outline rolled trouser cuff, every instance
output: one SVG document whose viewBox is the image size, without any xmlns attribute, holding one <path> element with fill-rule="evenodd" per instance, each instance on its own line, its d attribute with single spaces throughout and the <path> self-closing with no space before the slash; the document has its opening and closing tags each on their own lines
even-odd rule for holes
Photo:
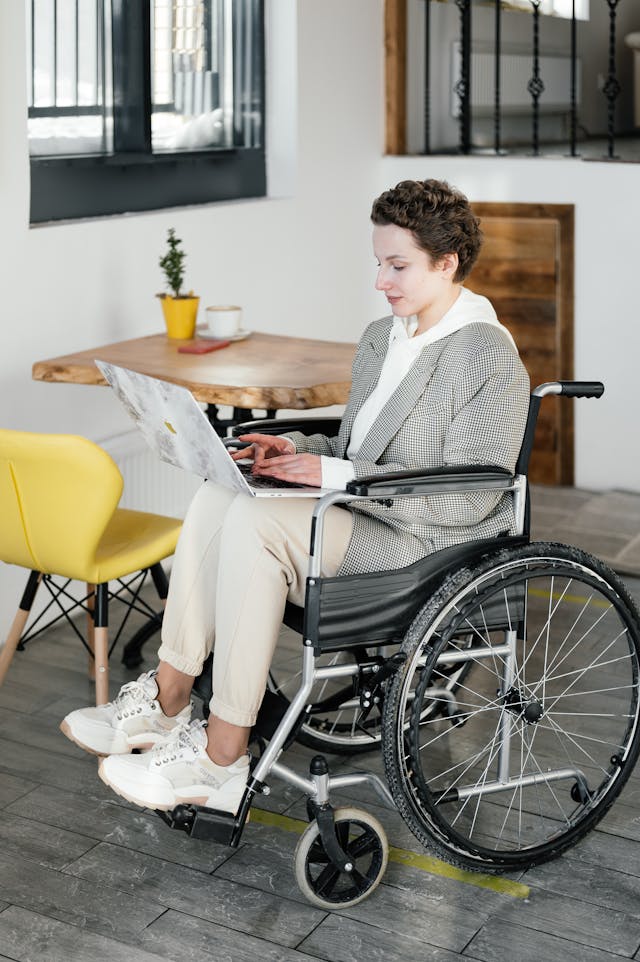
<svg viewBox="0 0 640 962">
<path fill-rule="evenodd" d="M 251 712 L 237 710 L 225 704 L 213 695 L 209 704 L 210 710 L 213 715 L 221 720 L 233 725 L 241 727 L 252 727 L 256 721 L 258 712 L 258 708 Z"/>
<path fill-rule="evenodd" d="M 194 660 L 176 652 L 164 643 L 162 643 L 158 651 L 158 658 L 180 672 L 195 677 L 201 675 L 203 662 L 202 660 Z"/>
</svg>

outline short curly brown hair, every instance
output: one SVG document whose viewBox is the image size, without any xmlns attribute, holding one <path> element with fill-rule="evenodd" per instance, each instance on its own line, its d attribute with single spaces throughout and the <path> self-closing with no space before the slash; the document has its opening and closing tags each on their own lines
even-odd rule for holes
<svg viewBox="0 0 640 962">
<path fill-rule="evenodd" d="M 372 204 L 371 221 L 377 225 L 393 224 L 411 231 L 418 246 L 436 263 L 447 253 L 457 253 L 460 262 L 453 281 L 462 282 L 468 276 L 479 254 L 483 237 L 478 218 L 472 212 L 469 201 L 464 194 L 444 181 L 430 179 L 422 181 L 403 181 L 380 195 Z"/>
</svg>

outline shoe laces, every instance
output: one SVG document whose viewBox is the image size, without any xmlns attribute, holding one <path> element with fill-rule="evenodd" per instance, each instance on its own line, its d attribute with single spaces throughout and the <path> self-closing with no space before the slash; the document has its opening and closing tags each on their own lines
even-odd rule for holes
<svg viewBox="0 0 640 962">
<path fill-rule="evenodd" d="M 153 764 L 159 767 L 170 762 L 176 761 L 181 754 L 186 751 L 194 755 L 198 755 L 203 747 L 202 740 L 197 738 L 196 733 L 204 732 L 207 724 L 200 720 L 195 720 L 189 723 L 181 719 L 167 737 L 165 741 L 151 752 L 153 759 Z"/>
<path fill-rule="evenodd" d="M 145 688 L 144 682 L 150 679 L 150 674 L 143 674 L 139 679 L 125 684 L 120 690 L 113 703 L 117 711 L 117 716 L 118 720 L 129 717 L 133 715 L 141 713 L 145 704 L 155 709 L 155 701 L 149 692 Z"/>
</svg>

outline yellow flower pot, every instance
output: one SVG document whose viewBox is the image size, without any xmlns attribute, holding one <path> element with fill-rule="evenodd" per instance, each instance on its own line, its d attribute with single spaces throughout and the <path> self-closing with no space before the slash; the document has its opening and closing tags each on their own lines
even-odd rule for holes
<svg viewBox="0 0 640 962">
<path fill-rule="evenodd" d="M 166 325 L 168 337 L 175 339 L 190 339 L 194 337 L 199 301 L 199 297 L 189 296 L 175 298 L 170 295 L 160 295 Z"/>
</svg>

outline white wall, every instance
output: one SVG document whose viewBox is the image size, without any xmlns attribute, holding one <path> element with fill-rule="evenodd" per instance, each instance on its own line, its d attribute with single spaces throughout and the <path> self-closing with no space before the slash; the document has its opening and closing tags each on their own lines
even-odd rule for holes
<svg viewBox="0 0 640 962">
<path fill-rule="evenodd" d="M 3 320 L 0 356 L 0 406 L 3 426 L 32 430 L 78 432 L 99 440 L 129 429 L 124 416 L 106 389 L 32 382 L 30 372 L 33 361 L 161 330 L 160 311 L 154 296 L 161 282 L 157 261 L 168 226 L 174 226 L 188 250 L 187 281 L 207 302 L 242 302 L 248 327 L 271 332 L 353 341 L 371 318 L 385 312 L 384 302 L 373 290 L 374 268 L 368 219 L 372 196 L 403 177 L 445 177 L 465 190 L 473 200 L 576 203 L 576 376 L 606 380 L 607 392 L 603 401 L 576 401 L 576 483 L 587 488 L 623 487 L 640 491 L 640 455 L 637 444 L 639 336 L 637 314 L 637 225 L 640 219 L 640 167 L 562 160 L 431 158 L 383 158 L 383 51 L 382 0 L 298 0 L 297 124 L 295 192 L 292 196 L 35 228 L 28 227 L 29 180 L 27 142 L 23 3 L 0 3 L 0 284 Z M 0 570 L 0 633 L 5 628 L 23 577 L 3 566 Z M 279 194 L 292 177 L 279 177 Z"/>
</svg>

